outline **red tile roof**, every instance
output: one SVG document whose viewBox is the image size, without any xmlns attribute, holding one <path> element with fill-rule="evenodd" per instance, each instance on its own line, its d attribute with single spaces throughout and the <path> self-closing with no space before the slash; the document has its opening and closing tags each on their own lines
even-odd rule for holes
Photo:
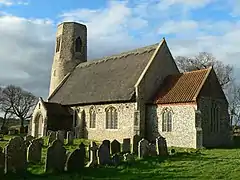
<svg viewBox="0 0 240 180">
<path fill-rule="evenodd" d="M 196 97 L 200 91 L 208 75 L 212 68 L 209 68 L 205 69 L 188 72 L 182 73 L 175 75 L 170 75 L 165 78 L 161 87 L 157 94 L 155 101 L 156 104 L 180 103 L 190 102 L 194 102 Z"/>
</svg>

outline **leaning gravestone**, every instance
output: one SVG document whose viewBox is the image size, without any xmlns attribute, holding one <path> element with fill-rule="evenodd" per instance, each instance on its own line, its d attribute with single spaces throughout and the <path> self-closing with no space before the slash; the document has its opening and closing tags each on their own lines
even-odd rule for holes
<svg viewBox="0 0 240 180">
<path fill-rule="evenodd" d="M 48 146 L 50 146 L 53 141 L 56 140 L 56 132 L 52 131 L 48 132 L 50 133 L 48 139 Z"/>
<path fill-rule="evenodd" d="M 110 155 L 110 151 L 107 144 L 101 144 L 98 151 L 99 164 L 102 165 L 106 165 L 111 164 Z"/>
<path fill-rule="evenodd" d="M 2 147 L 0 147 L 0 178 L 4 173 L 4 155 Z"/>
<path fill-rule="evenodd" d="M 56 139 L 60 140 L 64 145 L 65 134 L 65 131 L 61 130 L 59 130 L 56 134 Z"/>
<path fill-rule="evenodd" d="M 121 150 L 121 146 L 120 141 L 119 143 L 116 139 L 112 141 L 111 144 L 111 154 L 115 154 L 120 152 Z"/>
<path fill-rule="evenodd" d="M 132 151 L 134 154 L 138 154 L 138 144 L 141 139 L 142 138 L 138 135 L 134 135 L 133 138 L 133 142 Z"/>
<path fill-rule="evenodd" d="M 34 138 L 33 136 L 29 135 L 28 135 L 24 137 L 24 140 L 27 147 L 29 146 L 31 142 Z"/>
<path fill-rule="evenodd" d="M 131 149 L 131 139 L 129 138 L 125 138 L 124 140 L 123 138 L 122 152 L 125 153 L 130 153 Z"/>
<path fill-rule="evenodd" d="M 98 147 L 96 143 L 92 141 L 91 142 L 89 148 L 90 156 L 89 154 L 90 160 L 90 161 L 87 165 L 87 167 L 94 167 L 98 165 L 97 153 Z"/>
<path fill-rule="evenodd" d="M 147 140 L 143 138 L 143 139 L 139 141 L 138 150 L 138 154 L 139 158 L 143 158 L 148 156 L 149 154 L 149 144 Z"/>
<path fill-rule="evenodd" d="M 156 138 L 157 153 L 159 156 L 164 156 L 168 155 L 167 144 L 166 139 L 164 137 L 160 136 Z"/>
<path fill-rule="evenodd" d="M 16 173 L 18 174 L 25 173 L 27 169 L 27 148 L 24 141 L 22 137 L 21 137 L 18 136 L 11 139 L 10 140 L 4 151 L 5 155 L 5 173 Z"/>
<path fill-rule="evenodd" d="M 73 151 L 69 156 L 67 160 L 66 165 L 67 168 L 66 168 L 68 172 L 78 172 L 83 168 L 84 168 L 85 163 L 85 159 L 86 153 L 85 146 L 82 142 L 79 146 L 79 148 Z"/>
<path fill-rule="evenodd" d="M 72 131 L 68 131 L 67 134 L 67 144 L 69 145 L 73 145 L 74 137 L 74 133 Z"/>
<path fill-rule="evenodd" d="M 36 139 L 32 141 L 28 148 L 27 159 L 28 157 L 28 162 L 34 163 L 36 164 L 40 162 L 41 162 L 42 152 L 42 146 L 41 142 L 37 139 Z"/>
<path fill-rule="evenodd" d="M 45 168 L 45 172 L 63 172 L 65 167 L 66 157 L 66 150 L 63 146 L 62 142 L 59 140 L 55 140 L 47 150 L 47 154 Z"/>
</svg>

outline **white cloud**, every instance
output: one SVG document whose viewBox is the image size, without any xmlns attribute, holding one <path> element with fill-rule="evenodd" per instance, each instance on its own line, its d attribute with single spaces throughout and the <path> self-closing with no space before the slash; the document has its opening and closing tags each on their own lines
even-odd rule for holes
<svg viewBox="0 0 240 180">
<path fill-rule="evenodd" d="M 29 1 L 26 1 L 22 0 L 24 1 L 14 0 L 0 0 L 0 7 L 1 5 L 4 6 L 21 5 L 28 5 L 29 3 Z"/>
</svg>

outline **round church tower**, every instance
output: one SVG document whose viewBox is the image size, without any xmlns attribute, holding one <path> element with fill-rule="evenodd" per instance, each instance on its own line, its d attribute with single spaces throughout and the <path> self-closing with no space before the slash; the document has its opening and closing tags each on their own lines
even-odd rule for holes
<svg viewBox="0 0 240 180">
<path fill-rule="evenodd" d="M 64 22 L 60 24 L 59 24 L 57 28 L 56 39 L 55 48 L 55 52 L 52 66 L 51 77 L 49 94 L 50 96 L 53 92 L 58 86 L 67 74 L 73 70 L 79 63 L 88 61 L 87 60 L 87 28 L 85 25 L 73 22 Z"/>
</svg>

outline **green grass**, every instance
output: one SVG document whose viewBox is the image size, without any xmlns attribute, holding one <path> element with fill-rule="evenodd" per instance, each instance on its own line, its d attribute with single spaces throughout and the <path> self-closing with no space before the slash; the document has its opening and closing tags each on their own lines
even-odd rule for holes
<svg viewBox="0 0 240 180">
<path fill-rule="evenodd" d="M 117 168 L 113 167 L 91 168 L 86 168 L 78 174 L 70 174 L 66 173 L 58 174 L 44 174 L 44 161 L 38 165 L 30 165 L 28 169 L 29 173 L 26 175 L 25 179 L 47 179 L 56 180 L 60 179 L 64 180 L 73 179 L 134 179 L 202 179 L 239 179 L 240 175 L 240 149 L 205 149 L 198 151 L 193 150 L 189 149 L 184 149 L 176 148 L 176 154 L 166 158 L 160 157 L 150 157 L 143 160 L 138 160 L 132 164 L 128 164 L 124 163 Z M 77 148 L 77 145 L 73 146 L 66 146 L 67 151 L 73 151 L 73 149 Z M 46 148 L 44 148 L 43 153 L 43 159 L 45 159 L 46 153 Z M 76 144 L 78 144 L 84 140 L 77 140 Z M 6 177 L 6 179 L 14 179 L 11 177 Z M 89 142 L 88 140 L 83 143 L 88 144 Z M 5 144 L 1 142 L 1 145 Z"/>
</svg>

